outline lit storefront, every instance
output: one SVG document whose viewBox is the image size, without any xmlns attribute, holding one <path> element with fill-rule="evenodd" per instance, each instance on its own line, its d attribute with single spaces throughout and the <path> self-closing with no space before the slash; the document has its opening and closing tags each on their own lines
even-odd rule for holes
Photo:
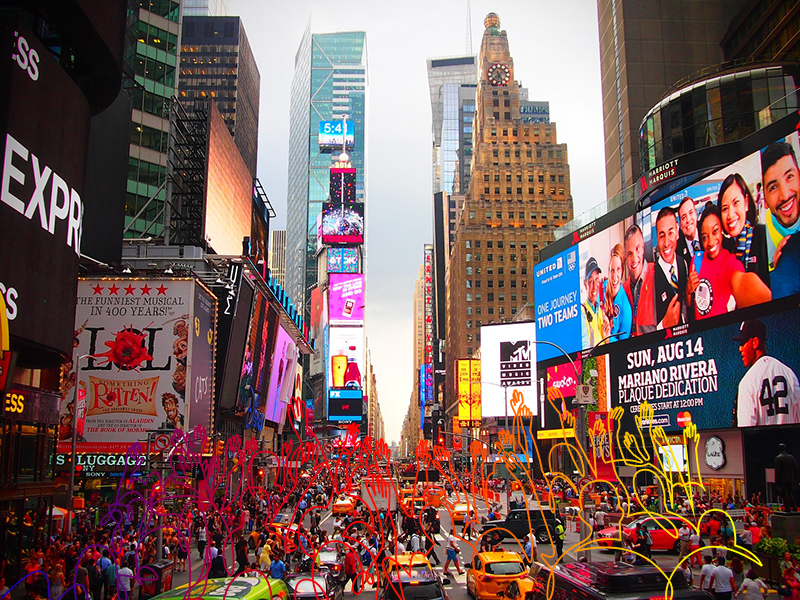
<svg viewBox="0 0 800 600">
<path fill-rule="evenodd" d="M 700 441 L 696 455 L 689 451 L 689 466 L 693 476 L 699 475 L 702 479 L 707 491 L 711 495 L 717 495 L 725 499 L 732 496 L 746 497 L 744 458 L 742 434 L 739 430 L 711 430 L 700 432 Z"/>
</svg>

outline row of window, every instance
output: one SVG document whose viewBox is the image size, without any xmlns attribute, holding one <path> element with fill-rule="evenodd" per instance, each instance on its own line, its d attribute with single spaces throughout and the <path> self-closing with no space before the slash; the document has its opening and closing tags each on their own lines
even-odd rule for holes
<svg viewBox="0 0 800 600">
<path fill-rule="evenodd" d="M 138 41 L 149 46 L 171 53 L 174 53 L 177 47 L 177 36 L 143 21 L 139 21 L 138 26 L 137 37 Z"/>
<path fill-rule="evenodd" d="M 569 220 L 569 212 L 555 212 L 551 214 L 553 220 Z M 540 215 L 542 220 L 548 220 L 548 213 L 542 212 L 540 213 L 532 212 L 530 217 L 534 220 L 537 220 L 537 216 Z M 469 211 L 469 219 L 473 221 L 476 217 L 476 211 Z M 496 219 L 503 219 L 502 211 L 496 211 L 494 214 Z M 485 219 L 492 219 L 493 212 L 487 210 L 485 213 Z M 515 213 L 510 211 L 506 214 L 509 219 L 515 219 Z M 525 212 L 518 212 L 516 218 L 523 219 L 525 218 Z"/>
<path fill-rule="evenodd" d="M 479 278 L 476 280 L 466 280 L 466 289 L 481 288 L 482 282 Z M 518 279 L 510 279 L 509 282 L 509 288 L 517 288 Z M 486 282 L 488 288 L 495 288 L 495 279 L 488 279 Z M 504 288 L 506 282 L 503 278 L 497 281 L 497 288 Z M 519 287 L 527 287 L 525 284 Z"/>
<path fill-rule="evenodd" d="M 504 240 L 486 240 L 485 245 L 486 248 L 496 248 L 500 249 L 504 248 Z M 466 240 L 465 245 L 466 249 L 474 248 L 478 249 L 481 248 L 481 240 Z M 527 241 L 519 241 L 519 249 L 527 249 Z M 517 248 L 517 242 L 512 240 L 513 241 L 509 241 L 508 247 L 512 249 Z M 533 242 L 532 246 L 538 249 L 538 242 Z M 512 268 L 511 274 L 516 274 Z M 499 273 L 502 274 L 502 269 Z"/>
<path fill-rule="evenodd" d="M 154 59 L 137 55 L 134 66 L 135 74 L 170 87 L 175 87 L 175 67 Z"/>
<path fill-rule="evenodd" d="M 18 422 L 6 419 L 5 423 L 0 423 L 0 471 L 4 484 L 14 485 L 24 483 L 52 481 L 53 475 L 53 460 L 56 436 L 56 427 L 52 425 Z"/>
<path fill-rule="evenodd" d="M 130 142 L 132 144 L 147 148 L 160 152 L 167 152 L 169 141 L 169 133 L 133 122 L 131 124 L 131 135 Z"/>
<path fill-rule="evenodd" d="M 467 306 L 467 314 L 472 315 L 474 310 L 475 314 L 480 315 L 481 313 L 481 307 L 475 307 Z M 497 302 L 506 302 L 506 294 L 497 294 Z M 510 302 L 517 302 L 518 294 L 510 294 L 509 297 Z M 467 292 L 466 297 L 466 302 L 472 302 L 473 300 L 473 294 Z M 487 296 L 487 301 L 494 302 L 494 294 L 490 292 Z M 487 307 L 487 314 L 492 315 L 494 314 L 494 307 Z M 482 297 L 481 294 L 475 294 L 474 299 L 476 302 L 480 302 Z M 527 294 L 521 294 L 522 302 L 527 302 Z M 499 314 L 504 314 L 504 306 L 499 306 Z M 467 328 L 471 327 L 471 321 L 467 321 Z M 480 326 L 480 322 L 478 322 L 478 326 Z"/>
<path fill-rule="evenodd" d="M 494 275 L 496 270 L 492 267 L 486 267 L 485 271 L 487 275 Z M 476 275 L 481 275 L 483 271 L 481 267 L 475 267 L 474 271 Z M 508 272 L 512 275 L 517 275 L 517 268 L 512 266 Z M 469 265 L 466 269 L 467 275 L 473 275 L 473 267 Z M 496 271 L 498 275 L 504 275 L 504 267 L 498 267 Z M 520 274 L 523 276 L 527 275 L 527 267 L 521 267 Z"/>
<path fill-rule="evenodd" d="M 523 187 L 517 187 L 514 193 L 512 186 L 507 186 L 505 189 L 505 193 L 510 195 L 516 193 L 518 196 L 523 194 Z M 565 195 L 565 188 L 561 187 L 562 188 L 549 188 L 549 194 L 554 195 L 557 193 L 560 195 Z M 526 192 L 530 195 L 535 195 L 537 190 L 533 187 L 528 187 Z M 546 188 L 541 185 L 538 189 L 538 195 L 545 194 Z M 491 194 L 491 187 L 484 187 L 484 194 Z M 501 187 L 494 187 L 494 194 L 501 194 Z"/>
<path fill-rule="evenodd" d="M 133 108 L 139 110 L 165 118 L 168 118 L 168 113 L 169 99 L 154 93 L 148 92 L 138 87 L 134 87 L 129 89 L 132 99 Z"/>
<path fill-rule="evenodd" d="M 178 0 L 139 0 L 138 6 L 150 12 L 167 19 L 178 24 L 180 13 L 180 4 Z"/>
<path fill-rule="evenodd" d="M 545 179 L 545 174 L 538 174 L 538 182 L 544 183 Z M 500 182 L 500 173 L 494 173 L 494 182 Z M 512 182 L 512 175 L 508 172 L 505 178 L 506 182 Z M 550 174 L 549 178 L 550 182 L 556 182 L 556 175 Z M 558 182 L 565 182 L 565 175 L 558 175 Z M 534 174 L 528 174 L 528 182 L 534 182 Z M 517 182 L 522 182 L 522 174 L 517 174 L 516 178 Z M 490 180 L 490 176 L 487 172 L 484 176 L 484 181 L 487 182 Z"/>
<path fill-rule="evenodd" d="M 474 254 L 467 253 L 466 256 L 466 262 L 479 261 L 482 259 L 482 255 L 478 253 Z M 486 254 L 486 262 L 494 262 L 495 256 L 494 254 Z M 509 255 L 509 262 L 517 262 L 517 254 L 513 253 Z M 497 259 L 497 262 L 505 262 L 505 255 L 500 254 L 496 255 Z M 521 256 L 521 261 L 527 262 L 527 255 L 523 253 Z"/>
<path fill-rule="evenodd" d="M 466 314 L 471 316 L 474 315 L 482 315 L 482 307 L 469 305 L 466 308 Z M 521 302 L 526 303 L 528 302 L 528 294 L 524 293 L 519 295 Z M 517 302 L 518 294 L 510 294 L 510 302 Z M 487 314 L 492 315 L 494 314 L 494 307 L 489 306 L 491 307 L 487 307 Z M 476 326 L 480 327 L 482 321 L 478 321 Z M 505 307 L 499 307 L 501 310 Z M 504 314 L 502 311 L 500 314 Z"/>
<path fill-rule="evenodd" d="M 167 171 L 165 167 L 131 157 L 129 157 L 128 178 L 129 181 L 136 181 L 157 187 L 166 180 Z"/>
<path fill-rule="evenodd" d="M 497 137 L 497 128 L 493 127 L 490 129 L 492 137 Z M 518 129 L 514 128 L 510 130 L 513 138 L 518 136 Z M 508 137 L 509 133 L 509 129 L 505 128 L 501 130 L 504 137 Z M 527 128 L 523 128 L 523 136 L 525 137 L 529 136 L 530 132 Z M 538 138 L 540 134 L 538 130 L 534 130 L 533 135 Z M 558 157 L 561 158 L 563 153 L 560 149 L 557 152 Z M 549 137 L 551 133 L 549 130 L 545 131 L 545 135 Z"/>
</svg>

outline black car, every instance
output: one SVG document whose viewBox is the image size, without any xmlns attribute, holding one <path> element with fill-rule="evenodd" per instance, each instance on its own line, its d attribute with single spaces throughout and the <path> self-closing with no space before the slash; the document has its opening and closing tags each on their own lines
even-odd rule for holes
<svg viewBox="0 0 800 600">
<path fill-rule="evenodd" d="M 561 563 L 552 570 L 545 565 L 535 562 L 531 570 L 534 580 L 533 590 L 526 594 L 525 600 L 545 600 L 550 597 L 548 593 L 548 581 L 552 573 L 554 579 L 554 590 L 551 598 L 568 598 L 572 600 L 648 600 L 668 597 L 668 580 L 658 568 L 651 566 L 634 566 L 618 562 Z M 707 593 L 689 586 L 681 572 L 672 577 L 673 600 L 707 600 L 712 597 Z"/>
<path fill-rule="evenodd" d="M 390 572 L 388 581 L 382 585 L 382 592 L 380 600 L 450 600 L 443 587 L 451 583 L 447 577 L 441 579 L 434 571 L 427 569 L 414 569 L 409 572 L 403 570 Z"/>
<path fill-rule="evenodd" d="M 344 558 L 337 550 L 329 548 L 325 548 L 317 552 L 314 561 L 314 574 L 327 572 L 337 582 L 345 580 L 344 565 Z"/>
<path fill-rule="evenodd" d="M 285 581 L 293 593 L 292 600 L 321 600 L 324 598 L 328 600 L 342 600 L 343 593 L 343 589 L 329 574 L 317 574 L 313 575 L 302 573 L 297 573 L 286 576 Z"/>
<path fill-rule="evenodd" d="M 514 536 L 521 541 L 525 535 L 533 533 L 538 543 L 550 543 L 549 527 L 550 533 L 554 534 L 557 518 L 561 519 L 563 524 L 564 519 L 547 507 L 540 508 L 520 509 L 511 510 L 506 518 L 502 520 L 489 521 L 482 526 L 481 534 L 491 530 L 497 530 L 501 540 Z"/>
</svg>

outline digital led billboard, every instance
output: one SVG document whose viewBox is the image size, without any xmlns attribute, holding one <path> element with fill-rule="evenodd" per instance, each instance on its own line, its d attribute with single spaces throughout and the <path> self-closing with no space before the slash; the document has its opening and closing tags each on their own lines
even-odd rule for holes
<svg viewBox="0 0 800 600">
<path fill-rule="evenodd" d="M 481 360 L 466 359 L 457 361 L 457 390 L 459 403 L 458 408 L 458 419 L 464 428 L 481 427 Z"/>
<path fill-rule="evenodd" d="M 329 189 L 331 202 L 336 204 L 347 203 L 352 203 L 356 201 L 356 168 L 330 168 L 330 184 Z"/>
<path fill-rule="evenodd" d="M 332 421 L 353 423 L 362 421 L 362 410 L 363 398 L 361 390 L 355 390 L 343 389 L 341 390 L 329 390 L 328 411 L 328 420 Z"/>
<path fill-rule="evenodd" d="M 522 402 L 534 416 L 538 414 L 538 390 L 536 367 L 536 325 L 532 321 L 523 323 L 481 325 L 481 400 L 483 417 L 499 417 L 516 414 L 511 404 L 513 395 L 518 392 L 522 397 Z"/>
<path fill-rule="evenodd" d="M 326 366 L 328 389 L 362 389 L 362 375 L 365 371 L 364 358 L 364 329 L 360 327 L 329 327 L 329 337 L 330 359 Z"/>
<path fill-rule="evenodd" d="M 355 138 L 355 127 L 353 121 L 348 121 L 345 126 L 343 121 L 320 121 L 318 133 L 319 145 L 320 152 L 327 153 L 341 151 L 344 144 L 348 150 L 354 148 Z"/>
<path fill-rule="evenodd" d="M 264 413 L 266 420 L 282 425 L 286 416 L 286 411 L 294 389 L 294 378 L 298 355 L 297 347 L 291 336 L 279 323 L 271 360 L 271 369 L 267 400 Z"/>
<path fill-rule="evenodd" d="M 322 244 L 349 246 L 364 244 L 364 203 L 356 203 L 345 205 L 329 203 L 324 203 L 321 215 L 321 229 L 320 236 Z"/>
<path fill-rule="evenodd" d="M 359 257 L 357 248 L 327 248 L 327 273 L 359 273 Z"/>
<path fill-rule="evenodd" d="M 364 286 L 365 281 L 363 274 L 331 274 L 329 278 L 329 296 L 330 300 L 329 311 L 329 321 L 331 325 L 363 325 L 364 319 L 365 293 Z"/>
</svg>

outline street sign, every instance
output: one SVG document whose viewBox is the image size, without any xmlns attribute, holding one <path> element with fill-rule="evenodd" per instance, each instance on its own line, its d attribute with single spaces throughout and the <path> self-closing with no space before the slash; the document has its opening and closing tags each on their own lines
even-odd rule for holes
<svg viewBox="0 0 800 600">
<path fill-rule="evenodd" d="M 150 461 L 149 466 L 150 470 L 158 470 L 179 471 L 183 471 L 180 465 L 175 465 L 168 461 Z"/>
<path fill-rule="evenodd" d="M 576 386 L 576 403 L 579 405 L 583 405 L 594 404 L 595 400 L 593 398 L 593 387 L 589 384 L 583 384 Z"/>
</svg>

